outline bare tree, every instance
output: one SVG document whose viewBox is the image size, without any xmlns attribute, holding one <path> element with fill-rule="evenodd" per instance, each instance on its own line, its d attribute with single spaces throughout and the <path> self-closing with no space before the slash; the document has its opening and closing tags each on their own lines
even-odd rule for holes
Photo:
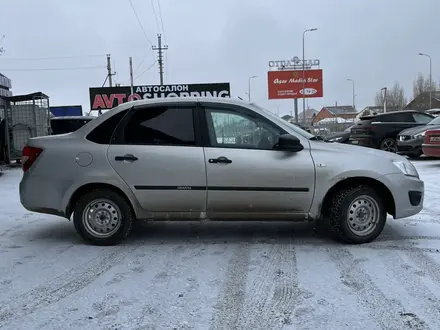
<svg viewBox="0 0 440 330">
<path fill-rule="evenodd" d="M 429 77 L 425 77 L 422 73 L 419 73 L 413 83 L 413 98 L 415 98 L 422 93 L 431 91 L 430 90 L 430 84 Z M 439 89 L 439 86 L 437 82 L 433 81 L 432 84 L 432 91 L 435 91 Z"/>
<path fill-rule="evenodd" d="M 397 82 L 395 82 L 391 89 L 387 89 L 387 107 L 390 111 L 403 109 L 407 104 L 407 100 L 405 96 L 405 92 L 402 85 Z M 384 106 L 384 95 L 382 91 L 376 92 L 375 101 L 375 106 Z"/>
</svg>

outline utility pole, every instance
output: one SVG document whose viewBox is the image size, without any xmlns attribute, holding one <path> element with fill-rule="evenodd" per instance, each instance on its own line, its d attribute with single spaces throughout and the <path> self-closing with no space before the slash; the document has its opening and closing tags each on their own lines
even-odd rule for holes
<svg viewBox="0 0 440 330">
<path fill-rule="evenodd" d="M 347 81 L 351 81 L 352 85 L 352 104 L 354 111 L 355 109 L 355 81 L 352 79 L 347 79 Z"/>
<path fill-rule="evenodd" d="M 0 57 L 5 51 L 6 50 L 2 47 L 0 47 Z M 1 35 L 3 36 L 0 36 L 0 43 L 5 39 L 5 35 Z"/>
<path fill-rule="evenodd" d="M 112 78 L 112 77 L 115 73 L 112 72 L 111 63 L 111 55 L 109 54 L 107 54 L 107 72 L 108 70 L 107 76 L 109 83 L 109 87 L 113 87 Z"/>
<path fill-rule="evenodd" d="M 303 32 L 302 43 L 302 89 L 303 109 L 303 121 L 304 127 L 306 124 L 306 116 L 305 97 L 306 97 L 305 92 L 305 44 L 305 35 L 307 32 L 311 32 L 319 30 L 316 28 L 311 28 L 313 29 L 308 29 Z"/>
<path fill-rule="evenodd" d="M 429 104 L 430 109 L 432 109 L 432 93 L 433 89 L 432 80 L 432 59 L 430 55 L 422 53 L 417 54 L 420 56 L 425 56 L 429 58 L 429 77 L 430 89 L 429 96 L 430 100 Z"/>
<path fill-rule="evenodd" d="M 133 84 L 134 86 L 133 76 L 133 72 L 132 57 L 129 57 L 129 65 L 130 77 L 130 81 L 131 95 L 135 94 L 134 93 L 134 89 Z"/>
<path fill-rule="evenodd" d="M 257 78 L 257 76 L 252 76 L 248 78 L 248 99 L 250 103 L 251 100 L 251 81 L 253 78 Z"/>
<path fill-rule="evenodd" d="M 166 45 L 162 46 L 162 39 L 161 34 L 159 34 L 157 35 L 158 39 L 158 46 L 152 46 L 152 49 L 157 51 L 158 53 L 158 61 L 160 77 L 160 85 L 163 85 L 163 75 L 164 71 L 163 58 L 163 51 L 167 50 L 168 48 L 168 46 Z"/>
</svg>

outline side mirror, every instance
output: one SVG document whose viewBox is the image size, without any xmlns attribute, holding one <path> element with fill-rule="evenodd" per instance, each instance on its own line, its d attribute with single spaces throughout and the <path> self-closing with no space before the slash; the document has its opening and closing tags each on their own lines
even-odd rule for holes
<svg viewBox="0 0 440 330">
<path fill-rule="evenodd" d="M 279 139 L 277 145 L 277 149 L 279 150 L 295 152 L 298 152 L 304 149 L 303 145 L 301 144 L 299 139 L 297 137 L 290 134 L 284 134 L 279 137 Z"/>
</svg>

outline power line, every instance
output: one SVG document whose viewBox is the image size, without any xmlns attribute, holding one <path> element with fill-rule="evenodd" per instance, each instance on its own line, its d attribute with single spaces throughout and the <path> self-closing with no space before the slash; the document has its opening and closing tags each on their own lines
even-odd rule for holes
<svg viewBox="0 0 440 330">
<path fill-rule="evenodd" d="M 155 61 L 145 70 L 139 75 L 134 79 L 136 79 L 140 78 L 143 74 L 150 70 L 158 61 L 157 60 Z"/>
<path fill-rule="evenodd" d="M 162 33 L 164 36 L 164 40 L 166 43 L 166 38 L 165 34 L 163 21 L 162 17 L 162 13 L 161 9 L 160 0 L 157 0 L 158 4 L 159 17 L 160 19 L 162 29 Z"/>
<path fill-rule="evenodd" d="M 0 69 L 0 71 L 20 71 L 24 72 L 37 71 L 66 71 L 73 70 L 71 71 L 78 70 L 87 70 L 98 69 L 107 68 L 104 66 L 91 66 L 87 67 L 80 67 L 60 68 L 38 68 L 18 69 Z"/>
<path fill-rule="evenodd" d="M 129 2 L 131 6 L 133 12 L 141 28 L 146 39 L 150 44 L 152 47 L 153 45 L 146 32 L 139 18 L 133 5 L 131 0 L 129 0 Z"/>
<path fill-rule="evenodd" d="M 154 0 L 151 0 L 151 4 L 153 11 L 154 15 L 157 28 L 159 33 L 161 32 L 161 29 L 159 25 L 158 18 L 156 13 L 154 4 Z"/>
<path fill-rule="evenodd" d="M 96 57 L 102 57 L 106 55 L 107 54 L 94 54 L 90 55 L 85 55 L 71 56 L 51 57 L 31 58 L 14 58 L 2 57 L 2 60 L 8 60 L 27 61 L 31 61 L 46 60 L 65 59 L 83 58 Z"/>
</svg>

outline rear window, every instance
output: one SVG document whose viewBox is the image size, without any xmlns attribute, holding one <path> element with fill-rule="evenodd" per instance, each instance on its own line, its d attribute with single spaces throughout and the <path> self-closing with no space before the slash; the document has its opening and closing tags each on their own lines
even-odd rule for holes
<svg viewBox="0 0 440 330">
<path fill-rule="evenodd" d="M 77 130 L 86 124 L 91 120 L 89 119 L 52 119 L 51 122 L 52 135 L 71 133 Z"/>
<path fill-rule="evenodd" d="M 103 122 L 87 135 L 86 139 L 92 142 L 99 144 L 110 144 L 111 136 L 112 138 L 113 133 L 120 122 L 128 111 L 129 110 L 124 110 L 114 115 Z"/>
</svg>

